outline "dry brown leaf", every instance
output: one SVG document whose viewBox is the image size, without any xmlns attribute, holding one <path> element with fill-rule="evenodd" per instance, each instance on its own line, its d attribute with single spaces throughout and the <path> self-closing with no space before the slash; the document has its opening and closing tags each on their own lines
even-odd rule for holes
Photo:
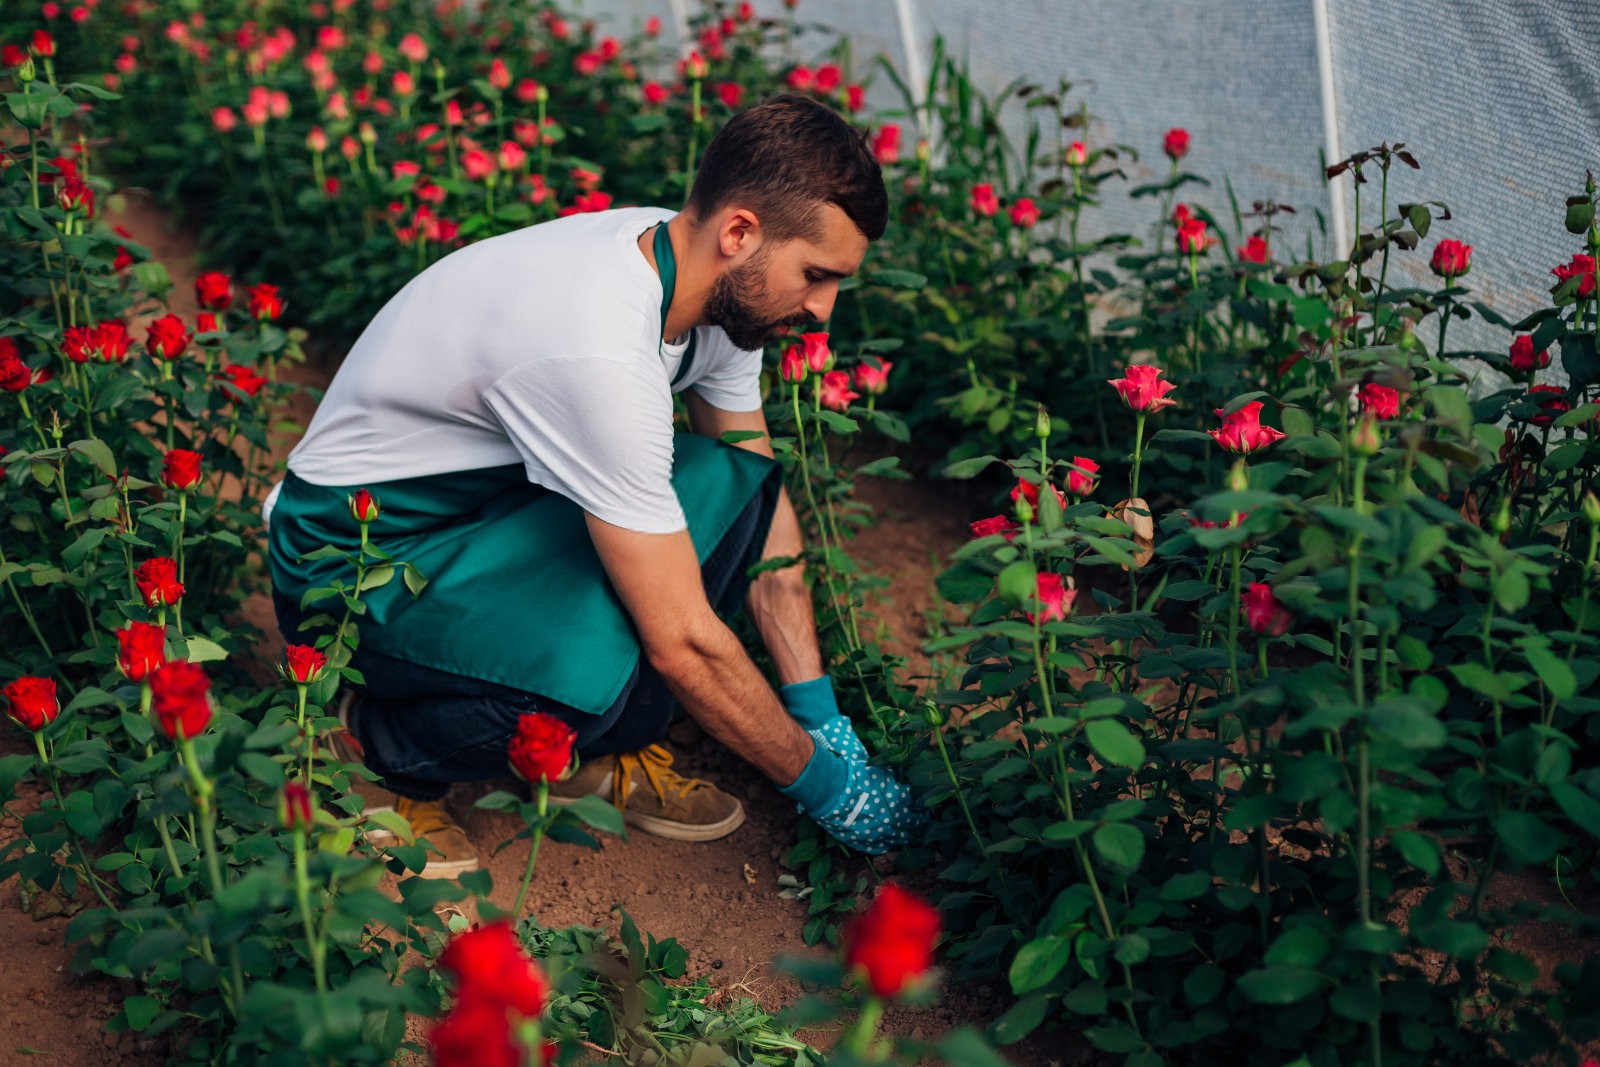
<svg viewBox="0 0 1600 1067">
<path fill-rule="evenodd" d="M 1148 503 L 1142 498 L 1131 498 L 1119 502 L 1111 509 L 1110 516 L 1130 527 L 1131 538 L 1138 547 L 1135 557 L 1134 567 L 1143 567 L 1153 556 L 1154 521 Z M 1125 564 L 1123 570 L 1130 569 Z"/>
</svg>

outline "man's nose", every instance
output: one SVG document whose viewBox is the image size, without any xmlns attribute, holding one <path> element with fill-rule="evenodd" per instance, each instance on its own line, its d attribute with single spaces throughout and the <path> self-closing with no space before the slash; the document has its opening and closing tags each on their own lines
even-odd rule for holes
<svg viewBox="0 0 1600 1067">
<path fill-rule="evenodd" d="M 829 319 L 838 294 L 838 287 L 836 283 L 830 285 L 821 293 L 804 302 L 804 310 L 819 322 L 826 323 Z"/>
</svg>

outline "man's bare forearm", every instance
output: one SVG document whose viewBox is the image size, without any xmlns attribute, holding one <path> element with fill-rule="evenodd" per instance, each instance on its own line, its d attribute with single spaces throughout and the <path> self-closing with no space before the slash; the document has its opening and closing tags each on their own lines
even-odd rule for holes
<svg viewBox="0 0 1600 1067">
<path fill-rule="evenodd" d="M 822 675 L 822 664 L 816 631 L 811 591 L 805 583 L 803 563 L 796 563 L 790 567 L 763 572 L 752 582 L 747 595 L 747 609 L 774 663 L 780 684 L 808 681 Z M 800 556 L 804 548 L 798 519 L 787 492 L 780 494 L 763 551 L 763 559 Z"/>
<path fill-rule="evenodd" d="M 683 707 L 707 732 L 781 786 L 791 784 L 804 769 L 815 747 L 810 736 L 791 718 L 733 633 L 714 615 L 701 634 L 666 653 L 651 656 L 651 662 Z"/>
</svg>

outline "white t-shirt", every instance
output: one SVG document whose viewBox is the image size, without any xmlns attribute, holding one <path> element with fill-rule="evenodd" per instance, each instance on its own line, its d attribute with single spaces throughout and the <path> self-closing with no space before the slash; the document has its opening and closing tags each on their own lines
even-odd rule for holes
<svg viewBox="0 0 1600 1067">
<path fill-rule="evenodd" d="M 635 243 L 641 232 L 676 213 L 653 206 L 571 215 L 484 240 L 452 252 L 416 276 L 377 313 L 350 350 L 287 465 L 298 477 L 319 485 L 357 485 L 522 462 L 530 481 L 561 493 L 604 521 L 631 530 L 664 534 L 686 528 L 685 519 L 670 480 L 673 460 L 672 383 L 688 343 L 661 344 L 661 281 Z M 758 410 L 761 352 L 737 349 L 720 327 L 699 326 L 693 366 L 675 390 L 693 387 L 711 406 L 737 412 Z M 262 507 L 269 518 L 276 486 Z"/>
</svg>

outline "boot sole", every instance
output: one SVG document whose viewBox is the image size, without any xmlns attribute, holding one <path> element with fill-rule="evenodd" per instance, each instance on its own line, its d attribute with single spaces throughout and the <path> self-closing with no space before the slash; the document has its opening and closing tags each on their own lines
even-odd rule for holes
<svg viewBox="0 0 1600 1067">
<path fill-rule="evenodd" d="M 677 840 L 696 842 L 715 840 L 727 836 L 743 824 L 747 815 L 741 802 L 728 816 L 714 823 L 694 824 L 662 818 L 624 808 L 623 813 L 625 823 L 631 824 L 652 835 Z M 548 799 L 548 804 L 565 806 L 578 799 L 550 795 Z"/>
</svg>

